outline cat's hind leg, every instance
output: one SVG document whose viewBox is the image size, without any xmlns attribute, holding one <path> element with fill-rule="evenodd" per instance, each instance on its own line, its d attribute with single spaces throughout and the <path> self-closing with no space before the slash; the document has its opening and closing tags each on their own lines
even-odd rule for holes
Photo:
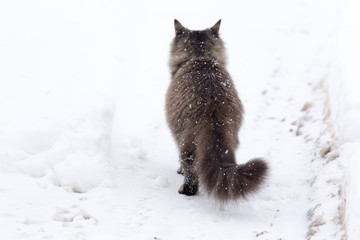
<svg viewBox="0 0 360 240">
<path fill-rule="evenodd" d="M 195 165 L 195 145 L 192 140 L 190 144 L 184 144 L 181 148 L 180 154 L 180 158 L 181 166 L 179 170 L 181 169 L 184 176 L 184 183 L 180 188 L 178 191 L 180 194 L 184 194 L 189 196 L 197 194 L 199 186 L 198 176 L 197 173 Z"/>
</svg>

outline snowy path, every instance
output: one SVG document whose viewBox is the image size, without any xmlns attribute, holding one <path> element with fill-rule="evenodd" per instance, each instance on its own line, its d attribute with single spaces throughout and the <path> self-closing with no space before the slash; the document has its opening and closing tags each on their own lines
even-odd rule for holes
<svg viewBox="0 0 360 240">
<path fill-rule="evenodd" d="M 325 81 L 337 75 L 335 50 L 340 1 L 280 0 L 260 1 L 236 1 L 229 3 L 184 1 L 180 4 L 169 1 L 134 1 L 126 4 L 115 1 L 107 4 L 92 2 L 87 5 L 65 1 L 61 4 L 53 5 L 46 1 L 24 2 L 20 7 L 11 3 L 1 3 L 0 9 L 0 48 L 5 54 L 0 56 L 0 63 L 7 68 L 0 72 L 0 105 L 3 116 L 0 120 L 0 227 L 0 239 L 74 239 L 78 240 L 119 239 L 225 239 L 292 240 L 343 239 L 343 167 L 338 159 L 338 151 L 332 130 Z M 169 80 L 167 65 L 169 46 L 173 33 L 173 17 L 177 18 L 187 27 L 194 29 L 209 27 L 222 17 L 221 33 L 228 50 L 229 69 L 245 108 L 245 121 L 240 133 L 240 148 L 236 154 L 239 164 L 255 157 L 264 157 L 271 167 L 270 175 L 261 191 L 248 199 L 221 208 L 203 193 L 193 197 L 180 196 L 177 192 L 183 178 L 176 173 L 178 166 L 177 150 L 165 122 L 164 99 Z"/>
<path fill-rule="evenodd" d="M 267 83 L 266 87 L 256 90 L 251 94 L 253 98 L 245 100 L 245 107 L 248 101 L 253 103 L 254 111 L 247 111 L 253 118 L 247 118 L 241 137 L 242 142 L 240 151 L 237 155 L 240 162 L 255 156 L 263 156 L 268 160 L 271 167 L 271 174 L 264 189 L 258 194 L 246 201 L 242 201 L 235 205 L 231 205 L 221 209 L 203 194 L 195 197 L 184 197 L 176 192 L 182 181 L 182 177 L 176 174 L 177 165 L 175 152 L 170 160 L 165 154 L 163 162 L 150 159 L 132 161 L 129 167 L 124 169 L 120 174 L 120 187 L 126 193 L 127 197 L 122 203 L 125 208 L 124 221 L 128 223 L 124 229 L 131 229 L 131 236 L 135 239 L 148 239 L 152 237 L 159 239 L 216 239 L 220 238 L 235 239 L 242 237 L 248 239 L 303 239 L 308 230 L 307 213 L 309 206 L 308 198 L 310 191 L 309 179 L 311 174 L 308 169 L 311 152 L 311 148 L 303 143 L 303 139 L 296 136 L 297 126 L 291 123 L 298 119 L 303 102 L 295 102 L 294 95 L 288 93 L 295 91 L 294 87 L 290 86 L 280 88 L 276 83 Z"/>
<path fill-rule="evenodd" d="M 136 239 L 216 239 L 220 238 L 233 239 L 243 238 L 250 239 L 322 239 L 321 226 L 326 225 L 327 234 L 334 239 L 342 235 L 333 236 L 341 227 L 337 224 L 320 217 L 324 210 L 315 209 L 316 204 L 330 192 L 323 191 L 318 199 L 313 199 L 314 190 L 311 186 L 317 171 L 327 173 L 319 168 L 313 169 L 314 161 L 322 150 L 322 144 L 316 144 L 325 126 L 324 104 L 326 100 L 322 90 L 316 90 L 317 85 L 328 74 L 330 61 L 327 51 L 333 46 L 330 37 L 335 31 L 329 21 L 337 12 L 335 3 L 326 15 L 327 19 L 319 19 L 317 15 L 321 6 L 302 1 L 297 4 L 281 2 L 285 8 L 264 11 L 269 6 L 264 3 L 264 9 L 259 9 L 263 15 L 260 22 L 256 22 L 251 16 L 243 15 L 240 23 L 246 22 L 246 17 L 250 18 L 251 26 L 239 25 L 244 30 L 236 35 L 231 33 L 232 28 L 225 25 L 227 21 L 223 21 L 225 41 L 229 43 L 230 69 L 245 106 L 245 124 L 240 134 L 241 145 L 237 155 L 238 162 L 244 162 L 253 157 L 264 156 L 271 166 L 271 174 L 264 189 L 258 194 L 249 199 L 221 209 L 203 194 L 195 197 L 185 197 L 175 193 L 182 181 L 182 177 L 175 173 L 178 166 L 176 152 L 163 122 L 154 128 L 148 143 L 135 140 L 130 145 L 130 159 L 120 173 L 120 188 L 126 192 L 127 198 L 123 199 L 125 228 L 130 229 L 128 235 Z M 334 207 L 325 208 L 325 212 L 329 212 L 328 220 L 335 216 L 337 208 L 335 200 Z M 248 8 L 255 7 L 248 4 Z M 262 19 L 268 20 L 265 24 Z M 293 22 L 288 22 L 289 17 Z"/>
</svg>

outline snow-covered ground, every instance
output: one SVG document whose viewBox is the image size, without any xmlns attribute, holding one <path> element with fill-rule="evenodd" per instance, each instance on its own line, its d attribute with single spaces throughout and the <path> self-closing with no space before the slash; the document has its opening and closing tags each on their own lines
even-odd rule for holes
<svg viewBox="0 0 360 240">
<path fill-rule="evenodd" d="M 339 0 L 211 1 L 69 1 L 0 1 L 0 239 L 228 239 L 335 239 L 360 239 L 360 209 L 358 205 L 360 198 L 359 160 L 360 128 L 358 124 L 360 116 L 359 77 L 360 36 L 359 5 L 355 0 L 343 2 Z M 228 67 L 246 110 L 244 125 L 240 132 L 240 148 L 236 154 L 239 163 L 254 157 L 264 157 L 271 167 L 270 175 L 261 191 L 248 199 L 220 207 L 201 190 L 199 196 L 187 197 L 177 193 L 183 177 L 176 173 L 178 166 L 178 153 L 165 121 L 164 100 L 170 76 L 167 64 L 170 42 L 174 34 L 173 23 L 175 17 L 190 29 L 204 29 L 222 18 L 221 35 L 226 44 L 229 61 Z"/>
<path fill-rule="evenodd" d="M 339 92 L 335 90 L 340 86 L 341 92 L 333 96 L 333 105 L 336 109 L 338 118 L 337 121 L 339 133 L 339 142 L 341 145 L 341 155 L 346 165 L 346 197 L 346 225 L 349 239 L 360 239 L 360 208 L 359 204 L 360 200 L 360 178 L 359 174 L 360 166 L 360 99 L 359 95 L 360 91 L 360 70 L 359 66 L 360 58 L 360 18 L 359 14 L 360 8 L 360 2 L 353 0 L 347 0 L 343 10 L 339 43 L 339 50 L 342 62 L 341 61 L 342 77 L 335 84 L 331 85 L 333 92 Z"/>
</svg>

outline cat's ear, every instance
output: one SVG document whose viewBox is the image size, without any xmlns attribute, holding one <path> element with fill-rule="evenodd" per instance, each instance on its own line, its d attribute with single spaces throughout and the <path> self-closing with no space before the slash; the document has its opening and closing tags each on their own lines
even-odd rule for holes
<svg viewBox="0 0 360 240">
<path fill-rule="evenodd" d="M 213 33 L 217 36 L 219 36 L 219 31 L 221 23 L 221 18 L 214 26 L 210 28 Z"/>
<path fill-rule="evenodd" d="M 183 33 L 185 29 L 178 20 L 174 19 L 175 34 L 177 35 L 177 36 L 182 34 Z"/>
</svg>

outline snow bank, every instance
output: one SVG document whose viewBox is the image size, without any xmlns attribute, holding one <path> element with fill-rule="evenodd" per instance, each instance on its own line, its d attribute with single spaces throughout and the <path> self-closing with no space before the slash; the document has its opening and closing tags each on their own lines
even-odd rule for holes
<svg viewBox="0 0 360 240">
<path fill-rule="evenodd" d="M 353 240 L 360 239 L 360 227 L 359 223 L 360 215 L 360 209 L 359 205 L 360 199 L 360 178 L 359 174 L 360 168 L 360 99 L 359 95 L 360 91 L 360 18 L 358 14 L 360 10 L 360 3 L 355 0 L 346 0 L 343 11 L 339 42 L 339 49 L 341 64 L 341 78 L 333 79 L 329 84 L 331 106 L 338 130 L 341 155 L 345 162 L 346 168 L 346 178 L 347 182 L 346 195 L 346 216 L 345 220 L 347 227 L 348 240 Z"/>
<path fill-rule="evenodd" d="M 41 118 L 38 114 L 38 124 L 34 125 L 26 124 L 22 125 L 10 126 L 6 135 L 10 135 L 15 134 L 16 136 L 8 147 L 0 150 L 1 157 L 8 162 L 7 167 L 2 166 L 2 171 L 7 171 L 27 174 L 37 178 L 48 177 L 53 184 L 70 187 L 74 191 L 79 192 L 83 192 L 100 185 L 108 181 L 108 165 L 107 161 L 110 156 L 111 144 L 110 138 L 111 134 L 111 128 L 114 115 L 114 107 L 112 103 L 105 100 L 100 97 L 91 96 L 86 98 L 86 103 L 72 104 L 71 111 L 67 110 L 67 119 L 61 119 L 61 116 L 52 116 L 59 118 L 50 120 Z"/>
<path fill-rule="evenodd" d="M 39 0 L 30 2 L 24 1 L 20 3 L 0 2 L 0 63 L 1 67 L 0 76 L 0 162 L 0 172 L 22 173 L 37 178 L 47 179 L 44 183 L 65 186 L 76 192 L 84 192 L 96 186 L 109 184 L 108 161 L 111 151 L 111 132 L 115 109 L 113 97 L 115 86 L 120 74 L 120 31 L 116 31 L 118 14 L 111 5 L 94 2 L 86 4 L 79 2 L 65 1 L 61 3 L 50 3 L 46 1 Z M 95 17 L 101 14 L 101 19 Z"/>
</svg>

